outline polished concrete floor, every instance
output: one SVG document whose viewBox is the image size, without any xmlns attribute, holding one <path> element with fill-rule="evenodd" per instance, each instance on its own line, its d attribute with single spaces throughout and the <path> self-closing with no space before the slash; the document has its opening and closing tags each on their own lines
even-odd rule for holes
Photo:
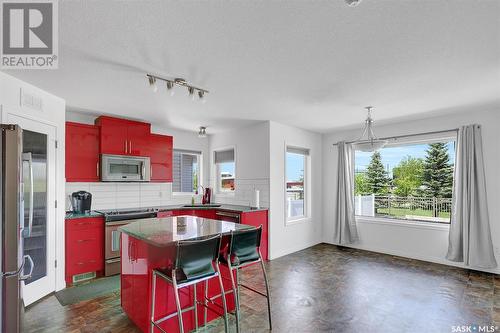
<svg viewBox="0 0 500 333">
<path fill-rule="evenodd" d="M 500 326 L 500 276 L 391 256 L 321 244 L 267 263 L 272 295 L 273 332 L 453 332 L 454 326 L 471 326 L 472 332 L 476 332 L 473 325 L 492 325 L 496 333 L 500 331 L 495 325 Z M 25 332 L 139 332 L 121 311 L 119 297 L 117 293 L 62 308 L 53 295 L 29 308 L 25 316 Z M 242 290 L 242 332 L 268 332 L 265 298 Z M 252 267 L 242 275 L 242 280 L 264 289 L 257 267 Z M 223 332 L 223 323 L 218 320 L 200 331 L 206 332 Z"/>
</svg>

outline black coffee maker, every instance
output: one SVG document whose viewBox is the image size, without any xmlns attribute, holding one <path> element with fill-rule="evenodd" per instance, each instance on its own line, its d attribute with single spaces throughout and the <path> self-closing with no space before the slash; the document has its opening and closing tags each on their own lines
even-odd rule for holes
<svg viewBox="0 0 500 333">
<path fill-rule="evenodd" d="M 73 212 L 78 213 L 86 213 L 90 212 L 91 208 L 91 203 L 92 197 L 91 193 L 84 191 L 80 191 L 72 193 L 71 198 L 71 202 L 73 210 Z"/>
</svg>

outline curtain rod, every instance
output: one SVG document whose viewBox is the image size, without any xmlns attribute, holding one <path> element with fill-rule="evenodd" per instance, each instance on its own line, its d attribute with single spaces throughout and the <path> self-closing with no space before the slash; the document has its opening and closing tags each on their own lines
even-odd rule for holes
<svg viewBox="0 0 500 333">
<path fill-rule="evenodd" d="M 405 135 L 392 136 L 390 137 L 378 138 L 376 139 L 385 140 L 395 140 L 395 139 L 411 137 L 417 136 L 428 135 L 444 133 L 451 132 L 458 132 L 459 128 L 453 128 L 455 129 L 445 130 L 435 131 L 420 133 L 411 134 Z M 355 141 L 348 141 L 347 144 L 351 144 L 357 142 Z M 337 146 L 338 142 L 333 144 L 333 146 Z"/>
</svg>

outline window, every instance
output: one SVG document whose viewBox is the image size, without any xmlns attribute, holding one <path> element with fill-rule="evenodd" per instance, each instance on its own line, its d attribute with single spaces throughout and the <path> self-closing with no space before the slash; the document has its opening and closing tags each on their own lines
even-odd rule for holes
<svg viewBox="0 0 500 333">
<path fill-rule="evenodd" d="M 307 193 L 306 191 L 307 159 L 309 154 L 309 150 L 301 148 L 291 147 L 286 147 L 286 154 L 285 164 L 286 168 L 286 180 L 285 184 L 286 190 L 286 215 L 288 221 L 303 218 L 307 215 L 306 202 L 306 197 Z"/>
<path fill-rule="evenodd" d="M 390 144 L 376 152 L 371 153 L 355 151 L 354 189 L 355 195 L 355 215 L 360 216 L 379 217 L 440 223 L 450 223 L 453 179 L 455 158 L 455 135 L 444 138 L 422 139 L 418 141 L 407 139 L 398 139 L 398 143 Z"/>
<path fill-rule="evenodd" d="M 217 185 L 217 191 L 220 193 L 234 193 L 235 187 L 235 152 L 233 148 L 224 150 L 214 151 L 214 157 L 215 169 Z"/>
<path fill-rule="evenodd" d="M 197 191 L 199 185 L 201 185 L 200 181 L 201 177 L 200 176 L 201 152 L 197 151 L 184 150 L 174 149 L 173 154 L 173 178 L 172 191 L 175 193 L 193 193 Z"/>
</svg>

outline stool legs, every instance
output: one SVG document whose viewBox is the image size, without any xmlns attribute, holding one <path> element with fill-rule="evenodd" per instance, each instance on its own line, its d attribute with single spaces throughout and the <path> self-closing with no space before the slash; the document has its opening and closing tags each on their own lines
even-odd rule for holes
<svg viewBox="0 0 500 333">
<path fill-rule="evenodd" d="M 235 301 L 235 308 L 236 328 L 236 332 L 239 333 L 240 331 L 240 320 L 239 305 L 239 301 L 238 288 L 235 282 L 235 279 L 233 275 L 233 270 L 231 266 L 230 262 L 228 262 L 229 273 L 232 285 L 232 289 Z"/>
<path fill-rule="evenodd" d="M 154 315 L 155 309 L 155 304 L 156 284 L 156 274 L 153 270 L 152 275 L 152 284 L 151 307 L 151 312 L 150 329 L 150 333 L 153 333 L 154 331 L 154 323 L 155 313 Z"/>
<path fill-rule="evenodd" d="M 267 275 L 264 264 L 263 260 L 261 258 L 260 262 L 264 278 L 266 289 L 266 294 L 268 309 L 269 329 L 272 330 L 271 311 L 270 297 L 269 286 L 268 282 Z M 259 252 L 259 257 L 260 255 L 260 250 Z"/>
<path fill-rule="evenodd" d="M 194 297 L 193 304 L 194 308 L 195 324 L 195 329 L 197 332 L 199 327 L 198 322 L 198 314 L 197 297 L 197 284 L 194 284 L 193 287 L 194 291 L 193 292 Z"/>
<path fill-rule="evenodd" d="M 224 318 L 225 332 L 229 332 L 229 327 L 227 311 L 227 307 L 225 293 L 221 275 L 218 263 L 216 264 L 216 268 L 218 275 L 218 277 L 221 293 L 222 302 L 223 306 Z"/>
<path fill-rule="evenodd" d="M 179 291 L 176 278 L 176 274 L 175 270 L 173 270 L 172 277 L 175 299 L 177 310 L 178 315 L 179 331 L 180 333 L 184 333 L 183 323 L 182 316 L 182 312 L 179 295 Z"/>
</svg>

